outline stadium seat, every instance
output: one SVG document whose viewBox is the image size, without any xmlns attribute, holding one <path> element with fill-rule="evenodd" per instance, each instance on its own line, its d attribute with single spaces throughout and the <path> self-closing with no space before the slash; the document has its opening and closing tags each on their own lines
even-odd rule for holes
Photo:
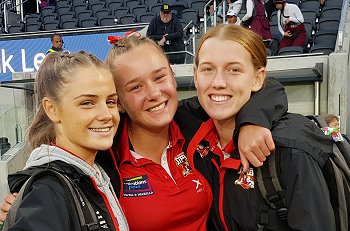
<svg viewBox="0 0 350 231">
<path fill-rule="evenodd" d="M 61 1 L 56 1 L 56 10 L 57 10 L 61 7 L 70 7 L 71 5 L 68 1 L 64 0 L 59 0 Z"/>
<path fill-rule="evenodd" d="M 334 46 L 330 45 L 326 46 L 328 45 L 315 45 L 311 47 L 310 52 L 311 53 L 322 53 L 328 55 L 334 51 L 335 43 Z"/>
<path fill-rule="evenodd" d="M 59 23 L 57 20 L 56 22 L 52 22 L 46 23 L 43 24 L 43 30 L 47 31 L 54 30 L 58 30 Z"/>
<path fill-rule="evenodd" d="M 18 33 L 23 32 L 23 23 L 15 23 L 10 25 L 9 25 L 8 29 L 8 33 Z"/>
<path fill-rule="evenodd" d="M 114 16 L 112 16 L 108 15 L 110 16 L 97 17 L 98 19 L 98 25 L 103 26 L 111 26 L 115 25 L 115 20 Z"/>
<path fill-rule="evenodd" d="M 343 0 L 328 0 L 326 3 L 325 7 L 338 7 L 342 8 L 343 4 Z"/>
<path fill-rule="evenodd" d="M 98 11 L 98 10 L 103 9 L 105 8 L 105 4 L 101 2 L 97 2 L 99 3 L 92 3 L 94 4 L 90 5 L 90 8 L 94 14 Z"/>
<path fill-rule="evenodd" d="M 172 5 L 171 9 L 173 10 L 171 11 L 176 11 L 176 14 L 179 19 L 181 16 L 181 14 L 184 9 L 188 9 L 188 5 L 187 2 L 183 1 L 177 1 L 176 3 Z"/>
<path fill-rule="evenodd" d="M 73 0 L 72 3 L 73 7 L 80 4 L 86 4 L 86 0 Z"/>
<path fill-rule="evenodd" d="M 151 6 L 150 10 L 151 9 L 150 11 L 155 13 L 155 14 L 159 15 L 161 7 L 162 7 L 162 4 L 159 4 Z"/>
<path fill-rule="evenodd" d="M 156 14 L 152 12 L 146 12 L 146 13 L 138 15 L 136 16 L 138 17 L 137 20 L 138 22 L 143 23 L 147 23 L 151 21 L 154 17 L 155 15 L 156 17 Z"/>
<path fill-rule="evenodd" d="M 71 11 L 71 7 L 69 6 L 62 6 L 57 9 L 57 14 L 59 15 L 70 12 Z"/>
<path fill-rule="evenodd" d="M 43 24 L 51 22 L 56 21 L 57 17 L 56 13 L 51 13 L 53 14 L 43 16 L 42 18 L 42 22 L 45 23 Z"/>
<path fill-rule="evenodd" d="M 186 20 L 187 23 L 191 21 L 195 24 L 197 23 L 198 19 L 198 11 L 193 9 L 186 9 L 182 11 L 181 16 L 182 19 Z"/>
<path fill-rule="evenodd" d="M 139 5 L 137 6 L 128 8 L 130 9 L 130 13 L 137 15 L 138 15 L 148 12 L 148 8 L 147 6 Z"/>
<path fill-rule="evenodd" d="M 294 4 L 300 6 L 300 0 L 287 0 L 287 4 L 288 3 Z"/>
<path fill-rule="evenodd" d="M 125 0 L 124 2 L 124 6 L 129 8 L 130 9 L 139 5 L 140 5 L 140 1 L 138 0 Z"/>
<path fill-rule="evenodd" d="M 113 13 L 116 9 L 118 9 L 122 7 L 122 2 L 113 2 L 114 1 L 107 3 L 106 1 L 106 3 L 108 10 L 109 8 L 112 15 Z"/>
<path fill-rule="evenodd" d="M 135 23 L 135 19 L 136 19 L 135 15 L 131 14 L 126 14 L 128 15 L 124 15 L 118 18 L 118 23 L 121 24 L 133 24 Z"/>
<path fill-rule="evenodd" d="M 29 32 L 34 32 L 39 31 L 41 27 L 41 23 L 39 22 L 36 23 L 26 24 L 26 31 Z"/>
<path fill-rule="evenodd" d="M 74 19 L 74 13 L 72 12 L 69 12 L 59 15 L 59 20 L 62 21 L 60 22 L 65 21 L 69 19 Z"/>
<path fill-rule="evenodd" d="M 312 10 L 304 9 L 305 10 L 301 10 L 304 20 L 304 22 L 308 22 L 312 23 L 312 25 L 315 23 L 316 19 L 316 14 L 317 16 L 316 12 Z"/>
<path fill-rule="evenodd" d="M 64 29 L 75 29 L 77 26 L 77 19 L 68 19 L 66 20 L 61 22 L 61 28 Z"/>
<path fill-rule="evenodd" d="M 78 24 L 81 27 L 86 28 L 91 27 L 95 27 L 96 25 L 96 20 L 98 20 L 94 17 L 90 17 L 90 18 L 79 19 Z"/>
<path fill-rule="evenodd" d="M 94 13 L 94 15 L 95 17 L 100 18 L 107 16 L 110 16 L 110 12 L 109 9 L 105 8 L 98 10 Z"/>
<path fill-rule="evenodd" d="M 192 1 L 191 5 L 191 9 L 194 9 L 198 11 L 198 16 L 202 18 L 203 16 L 204 18 L 204 8 L 207 3 L 205 0 L 194 0 L 196 1 Z"/>
<path fill-rule="evenodd" d="M 337 32 L 335 31 L 319 31 L 315 33 L 314 40 L 314 45 L 326 45 L 334 48 L 336 42 L 337 36 Z"/>
<path fill-rule="evenodd" d="M 326 18 L 324 17 L 319 21 L 317 31 L 338 31 L 340 21 L 330 18 Z"/>
<path fill-rule="evenodd" d="M 340 20 L 341 16 L 341 8 L 339 7 L 331 7 L 325 6 L 322 10 L 320 19 L 327 18 L 336 20 Z"/>
<path fill-rule="evenodd" d="M 300 9 L 303 10 L 307 10 L 305 9 L 311 10 L 315 10 L 316 14 L 320 9 L 320 4 L 319 0 L 305 0 L 307 1 L 302 1 L 301 4 Z"/>
<path fill-rule="evenodd" d="M 129 14 L 129 8 L 125 7 L 121 7 L 119 8 L 114 10 L 113 15 L 117 18 L 118 18 L 125 15 Z"/>
<path fill-rule="evenodd" d="M 159 0 L 141 0 L 142 5 L 147 5 L 149 8 L 149 10 L 152 6 L 157 5 L 163 3 L 163 1 Z"/>
<path fill-rule="evenodd" d="M 280 49 L 278 53 L 278 55 L 289 55 L 302 54 L 303 52 L 303 47 L 297 46 L 288 46 L 290 47 L 285 47 Z"/>
<path fill-rule="evenodd" d="M 41 9 L 41 15 L 44 16 L 52 13 L 55 12 L 55 7 L 53 6 L 47 6 Z"/>
<path fill-rule="evenodd" d="M 25 21 L 27 25 L 30 24 L 36 23 L 40 21 L 40 17 L 42 17 L 38 14 L 29 14 L 31 15 L 27 15 L 25 18 Z M 2 25 L 2 20 L 1 23 Z"/>
<path fill-rule="evenodd" d="M 79 13 L 88 9 L 88 7 L 87 3 L 81 3 L 79 4 L 78 4 L 74 6 L 73 7 L 73 11 L 75 12 L 76 18 Z"/>
</svg>

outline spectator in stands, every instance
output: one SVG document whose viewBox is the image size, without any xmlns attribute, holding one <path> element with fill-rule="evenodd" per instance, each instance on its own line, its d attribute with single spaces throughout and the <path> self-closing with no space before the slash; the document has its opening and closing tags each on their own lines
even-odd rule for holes
<svg viewBox="0 0 350 231">
<path fill-rule="evenodd" d="M 265 10 L 265 5 L 263 0 L 246 0 L 246 7 L 247 11 L 245 15 L 242 17 L 241 21 L 241 25 L 247 28 L 249 28 L 258 34 L 265 41 L 267 46 L 272 39 L 269 22 L 266 11 Z"/>
<path fill-rule="evenodd" d="M 280 32 L 283 36 L 282 40 L 280 42 L 279 49 L 290 46 L 298 46 L 303 47 L 306 45 L 307 35 L 303 22 L 304 22 L 304 19 L 300 9 L 296 4 L 287 3 L 287 0 L 274 0 L 275 5 L 278 10 L 277 12 L 278 28 Z"/>
<path fill-rule="evenodd" d="M 63 41 L 61 35 L 57 34 L 53 34 L 51 37 L 51 39 L 52 47 L 45 53 L 48 54 L 54 52 L 62 52 L 63 50 L 62 45 L 63 47 Z"/>
<path fill-rule="evenodd" d="M 233 10 L 229 10 L 226 15 L 227 15 L 227 24 L 233 24 L 240 25 L 240 21 L 239 17 L 238 17 L 236 12 Z"/>
<path fill-rule="evenodd" d="M 110 150 L 103 157 L 113 162 L 114 157 L 111 148 L 120 120 L 117 104 L 118 99 L 114 82 L 112 75 L 107 65 L 95 57 L 84 52 L 71 54 L 64 52 L 48 54 L 40 66 L 36 78 L 36 90 L 39 103 L 38 109 L 28 130 L 28 143 L 33 150 L 29 157 L 24 170 L 9 176 L 9 184 L 12 192 L 17 192 L 23 184 L 31 175 L 44 169 L 48 169 L 62 173 L 73 182 L 77 182 L 76 186 L 90 203 L 97 220 L 97 224 L 88 224 L 96 230 L 112 230 L 129 231 L 128 225 L 114 189 L 120 185 L 110 179 L 97 160 L 100 155 L 97 150 Z M 12 226 L 9 230 L 62 230 L 72 231 L 86 229 L 80 223 L 78 211 L 71 205 L 68 193 L 58 179 L 49 175 L 45 175 L 33 182 L 28 193 L 24 196 L 16 212 Z M 114 163 L 112 169 L 117 172 L 117 167 Z M 82 216 L 90 216 L 90 212 L 88 212 Z"/>
<path fill-rule="evenodd" d="M 259 168 L 250 168 L 247 172 L 243 172 L 240 167 L 240 159 L 235 150 L 237 147 L 231 135 L 235 128 L 237 114 L 249 99 L 264 86 L 267 62 L 266 49 L 260 37 L 245 28 L 230 24 L 222 24 L 206 32 L 199 43 L 195 59 L 194 78 L 200 104 L 211 118 L 207 121 L 202 123 L 198 131 L 190 142 L 187 154 L 190 161 L 201 174 L 210 182 L 213 190 L 213 202 L 210 219 L 208 221 L 208 230 L 225 230 L 229 231 L 246 230 L 263 230 L 286 231 L 293 230 L 316 231 L 335 231 L 335 221 L 326 181 L 323 176 L 321 168 L 328 160 L 328 156 L 333 154 L 333 148 L 332 141 L 323 135 L 320 129 L 308 119 L 300 115 L 288 113 L 275 121 L 272 132 L 276 146 L 273 156 L 267 158 L 269 163 Z M 275 172 L 283 183 L 281 192 L 276 190 L 276 177 L 272 178 L 271 172 Z M 263 198 L 261 193 L 266 193 L 267 197 Z"/>
<path fill-rule="evenodd" d="M 163 4 L 160 11 L 160 15 L 153 18 L 150 23 L 147 30 L 147 36 L 151 38 L 159 44 L 162 48 L 165 53 L 170 52 L 184 52 L 183 29 L 180 20 L 176 16 L 171 13 L 170 5 L 166 4 Z M 167 54 L 170 64 L 183 64 L 185 59 L 185 53 L 178 53 L 176 54 Z"/>
</svg>

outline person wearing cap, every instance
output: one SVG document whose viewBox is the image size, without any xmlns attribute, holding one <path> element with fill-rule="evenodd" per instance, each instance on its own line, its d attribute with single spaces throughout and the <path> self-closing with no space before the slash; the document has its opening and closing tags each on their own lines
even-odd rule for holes
<svg viewBox="0 0 350 231">
<path fill-rule="evenodd" d="M 146 35 L 157 42 L 161 47 L 165 53 L 170 52 L 180 52 L 184 51 L 183 33 L 183 29 L 180 20 L 176 16 L 171 13 L 171 7 L 167 4 L 163 4 L 160 11 L 160 15 L 155 16 L 151 21 L 148 27 Z M 170 64 L 183 64 L 185 57 L 185 53 L 178 53 L 176 54 L 167 54 Z"/>
<path fill-rule="evenodd" d="M 279 49 L 290 46 L 297 46 L 304 47 L 306 44 L 307 34 L 303 23 L 304 19 L 301 11 L 299 7 L 295 4 L 287 3 L 287 0 L 274 0 L 274 5 L 275 3 L 277 10 L 278 28 L 283 37 L 280 42 Z"/>
<path fill-rule="evenodd" d="M 236 12 L 233 11 L 235 10 L 229 10 L 226 15 L 227 15 L 227 24 L 233 24 L 240 25 L 240 21 L 239 17 L 238 17 Z"/>
</svg>

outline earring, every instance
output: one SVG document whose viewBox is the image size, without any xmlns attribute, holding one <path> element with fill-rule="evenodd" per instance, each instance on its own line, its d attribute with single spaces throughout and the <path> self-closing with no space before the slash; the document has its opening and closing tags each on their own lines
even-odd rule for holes
<svg viewBox="0 0 350 231">
<path fill-rule="evenodd" d="M 123 108 L 121 104 L 117 104 L 119 114 L 120 113 L 125 113 L 125 109 Z"/>
</svg>

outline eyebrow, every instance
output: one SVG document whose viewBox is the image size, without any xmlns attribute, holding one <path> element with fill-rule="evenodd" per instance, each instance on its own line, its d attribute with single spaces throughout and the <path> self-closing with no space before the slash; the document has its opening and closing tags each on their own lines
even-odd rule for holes
<svg viewBox="0 0 350 231">
<path fill-rule="evenodd" d="M 202 62 L 204 63 L 199 63 L 198 67 L 199 66 L 204 65 L 213 65 L 213 63 L 211 62 Z M 241 63 L 237 61 L 238 62 L 230 62 L 224 65 L 227 66 L 237 64 L 243 64 Z"/>
<path fill-rule="evenodd" d="M 135 82 L 138 82 L 140 78 L 141 77 L 137 77 L 129 81 L 124 84 L 124 87 Z M 162 71 L 167 69 L 167 67 L 162 67 L 160 68 L 155 70 L 150 73 L 155 74 L 156 74 Z"/>
<path fill-rule="evenodd" d="M 85 98 L 83 97 L 90 98 L 95 98 L 99 97 L 97 95 L 87 94 L 84 94 L 80 95 L 72 99 L 75 100 L 81 98 Z M 117 96 L 117 93 L 114 93 L 107 96 L 109 97 L 107 98 Z"/>
</svg>

